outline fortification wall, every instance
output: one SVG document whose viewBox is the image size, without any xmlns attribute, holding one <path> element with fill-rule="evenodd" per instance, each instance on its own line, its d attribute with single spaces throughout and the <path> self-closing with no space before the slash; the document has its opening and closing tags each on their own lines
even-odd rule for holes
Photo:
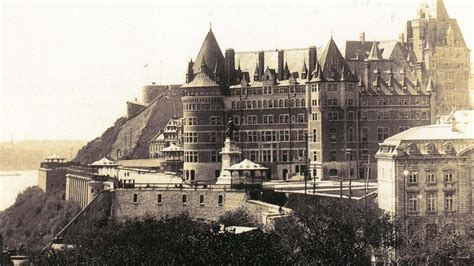
<svg viewBox="0 0 474 266">
<path fill-rule="evenodd" d="M 59 169 L 48 169 L 40 168 L 38 171 L 38 186 L 45 192 L 59 189 L 64 190 L 66 186 L 66 169 L 63 168 Z"/>
<path fill-rule="evenodd" d="M 221 190 L 199 189 L 165 190 L 139 189 L 119 189 L 114 191 L 112 206 L 112 215 L 116 220 L 121 221 L 132 218 L 142 218 L 148 215 L 157 218 L 177 215 L 183 212 L 187 212 L 194 218 L 214 221 L 225 212 L 235 210 L 242 206 L 247 198 L 244 191 L 227 191 Z M 183 202 L 183 195 L 186 195 L 186 202 Z M 219 203 L 219 196 L 222 196 L 222 203 Z M 199 199 L 203 195 L 203 204 Z M 161 194 L 161 203 L 158 198 Z M 136 194 L 136 201 L 133 200 Z"/>
</svg>

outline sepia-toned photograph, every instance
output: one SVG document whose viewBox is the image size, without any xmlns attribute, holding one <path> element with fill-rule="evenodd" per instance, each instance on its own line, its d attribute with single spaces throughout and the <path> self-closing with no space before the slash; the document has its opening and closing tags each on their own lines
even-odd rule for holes
<svg viewBox="0 0 474 266">
<path fill-rule="evenodd" d="M 250 0 L 64 1 L 8 1 L 1 1 L 0 132 L 0 266 L 19 265 L 474 265 L 474 62 L 471 50 L 474 44 L 474 2 L 467 0 Z"/>
</svg>

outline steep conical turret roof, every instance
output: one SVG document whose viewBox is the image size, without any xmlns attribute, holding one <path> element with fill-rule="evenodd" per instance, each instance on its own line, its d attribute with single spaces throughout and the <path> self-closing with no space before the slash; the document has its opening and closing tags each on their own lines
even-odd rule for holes
<svg viewBox="0 0 474 266">
<path fill-rule="evenodd" d="M 219 46 L 211 28 L 206 36 L 206 37 L 196 58 L 193 68 L 194 73 L 201 73 L 201 67 L 203 63 L 211 70 L 215 70 L 217 75 L 223 80 L 224 74 L 224 57 Z"/>
<path fill-rule="evenodd" d="M 320 61 L 322 69 L 322 73 L 327 77 L 331 77 L 337 80 L 340 76 L 339 73 L 330 73 L 343 68 L 349 69 L 346 62 L 337 46 L 332 37 L 331 36 L 330 40 L 322 54 L 319 61 Z"/>
</svg>

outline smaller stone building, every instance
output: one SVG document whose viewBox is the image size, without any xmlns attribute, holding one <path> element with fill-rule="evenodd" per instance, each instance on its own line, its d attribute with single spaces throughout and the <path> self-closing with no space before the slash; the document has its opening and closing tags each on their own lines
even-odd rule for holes
<svg viewBox="0 0 474 266">
<path fill-rule="evenodd" d="M 474 184 L 474 126 L 474 111 L 459 111 L 451 114 L 449 123 L 412 128 L 387 139 L 381 144 L 376 156 L 378 168 L 378 203 L 380 208 L 405 222 L 405 226 L 408 228 L 426 231 L 426 235 L 436 233 L 441 230 L 458 230 L 461 219 L 472 217 L 474 210 L 473 192 Z"/>
<path fill-rule="evenodd" d="M 182 118 L 172 117 L 168 122 L 164 129 L 159 131 L 152 139 L 149 143 L 149 158 L 159 158 L 164 156 L 162 150 L 168 147 L 172 144 L 182 147 L 183 143 L 182 136 Z"/>
<path fill-rule="evenodd" d="M 44 162 L 41 162 L 40 167 L 38 171 L 38 186 L 45 192 L 49 192 L 53 190 L 57 190 L 59 189 L 64 190 L 66 183 L 66 167 L 70 164 L 63 161 L 66 159 L 55 154 L 54 155 L 47 157 Z"/>
</svg>

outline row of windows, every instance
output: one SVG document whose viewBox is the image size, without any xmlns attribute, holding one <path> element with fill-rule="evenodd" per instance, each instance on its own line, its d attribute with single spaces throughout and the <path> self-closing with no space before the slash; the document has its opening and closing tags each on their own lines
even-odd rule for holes
<svg viewBox="0 0 474 266">
<path fill-rule="evenodd" d="M 251 109 L 272 108 L 295 107 L 305 107 L 305 99 L 289 99 L 291 100 L 285 99 L 281 99 L 279 100 L 268 100 L 239 101 L 232 101 L 231 105 L 233 110 L 234 109 Z"/>
<path fill-rule="evenodd" d="M 218 205 L 223 207 L 224 201 L 223 195 L 218 195 Z M 162 205 L 163 203 L 163 196 L 162 194 L 158 194 L 157 197 L 157 204 Z M 205 197 L 204 195 L 200 195 L 199 198 L 199 203 L 202 205 L 206 204 L 205 203 Z M 182 202 L 184 205 L 187 204 L 188 201 L 187 196 L 188 195 L 184 194 L 182 196 Z M 133 203 L 138 203 L 138 194 L 134 193 L 136 194 L 133 194 Z"/>
<path fill-rule="evenodd" d="M 408 193 L 408 200 L 407 204 L 408 212 L 419 212 L 420 208 L 419 203 L 421 199 L 420 195 L 417 193 Z M 437 192 L 427 192 L 426 195 L 426 212 L 435 212 L 437 209 Z M 454 200 L 454 192 L 444 192 L 444 211 L 450 212 L 455 211 Z"/>
<path fill-rule="evenodd" d="M 200 161 L 198 159 L 198 152 L 196 151 L 185 151 L 184 154 L 184 162 L 196 162 Z"/>
<path fill-rule="evenodd" d="M 184 111 L 188 111 L 207 110 L 219 110 L 223 109 L 223 107 L 222 103 L 217 102 L 217 103 L 206 103 L 199 104 L 201 103 L 195 104 L 183 104 L 183 107 Z"/>
<path fill-rule="evenodd" d="M 412 119 L 416 120 L 421 119 L 428 119 L 429 115 L 429 113 L 428 112 L 420 111 L 413 112 L 409 111 L 401 111 L 399 112 L 398 113 L 398 119 L 401 120 L 407 120 Z M 391 116 L 390 117 L 390 112 L 379 112 L 381 111 L 377 112 L 377 120 L 382 120 L 397 119 L 395 114 Z M 361 114 L 361 120 L 367 120 L 369 119 L 368 112 L 366 111 L 362 111 Z"/>
<path fill-rule="evenodd" d="M 271 94 L 283 94 L 294 93 L 292 94 L 299 93 L 305 93 L 306 89 L 305 86 L 295 86 L 293 85 L 289 87 L 278 87 L 264 86 L 260 88 L 247 88 L 235 89 L 231 90 L 231 95 L 255 95 L 262 94 L 266 95 Z"/>
<path fill-rule="evenodd" d="M 377 97 L 376 100 L 376 105 L 428 105 L 429 101 L 427 97 L 389 97 L 391 98 L 385 97 Z M 368 105 L 368 100 L 366 97 L 362 97 L 360 100 L 362 106 Z"/>
<path fill-rule="evenodd" d="M 286 162 L 290 161 L 290 151 L 287 149 L 283 149 L 279 150 L 276 149 L 272 150 L 246 150 L 243 152 L 245 157 L 252 161 L 259 162 Z M 304 149 L 293 149 L 292 152 L 293 157 L 291 161 L 300 161 L 304 160 L 305 156 Z"/>
<path fill-rule="evenodd" d="M 419 180 L 419 176 L 418 172 L 410 172 L 407 177 L 409 178 L 407 180 L 408 184 L 418 184 Z M 436 184 L 437 182 L 437 180 L 436 173 L 429 172 L 431 173 L 426 173 L 426 183 L 429 184 Z M 454 178 L 455 174 L 451 172 L 447 173 L 444 173 L 444 183 L 450 183 L 454 182 Z"/>
<path fill-rule="evenodd" d="M 260 122 L 259 120 L 259 116 L 255 115 L 241 116 L 234 116 L 233 118 L 234 124 L 238 125 L 242 125 L 249 124 L 247 125 L 262 124 L 288 124 L 289 122 L 289 115 L 287 114 L 281 114 L 278 116 L 278 120 L 271 114 L 267 114 L 269 115 L 262 115 Z M 307 122 L 305 115 L 302 113 L 294 115 L 291 116 L 291 122 L 294 123 L 303 123 Z"/>
</svg>

